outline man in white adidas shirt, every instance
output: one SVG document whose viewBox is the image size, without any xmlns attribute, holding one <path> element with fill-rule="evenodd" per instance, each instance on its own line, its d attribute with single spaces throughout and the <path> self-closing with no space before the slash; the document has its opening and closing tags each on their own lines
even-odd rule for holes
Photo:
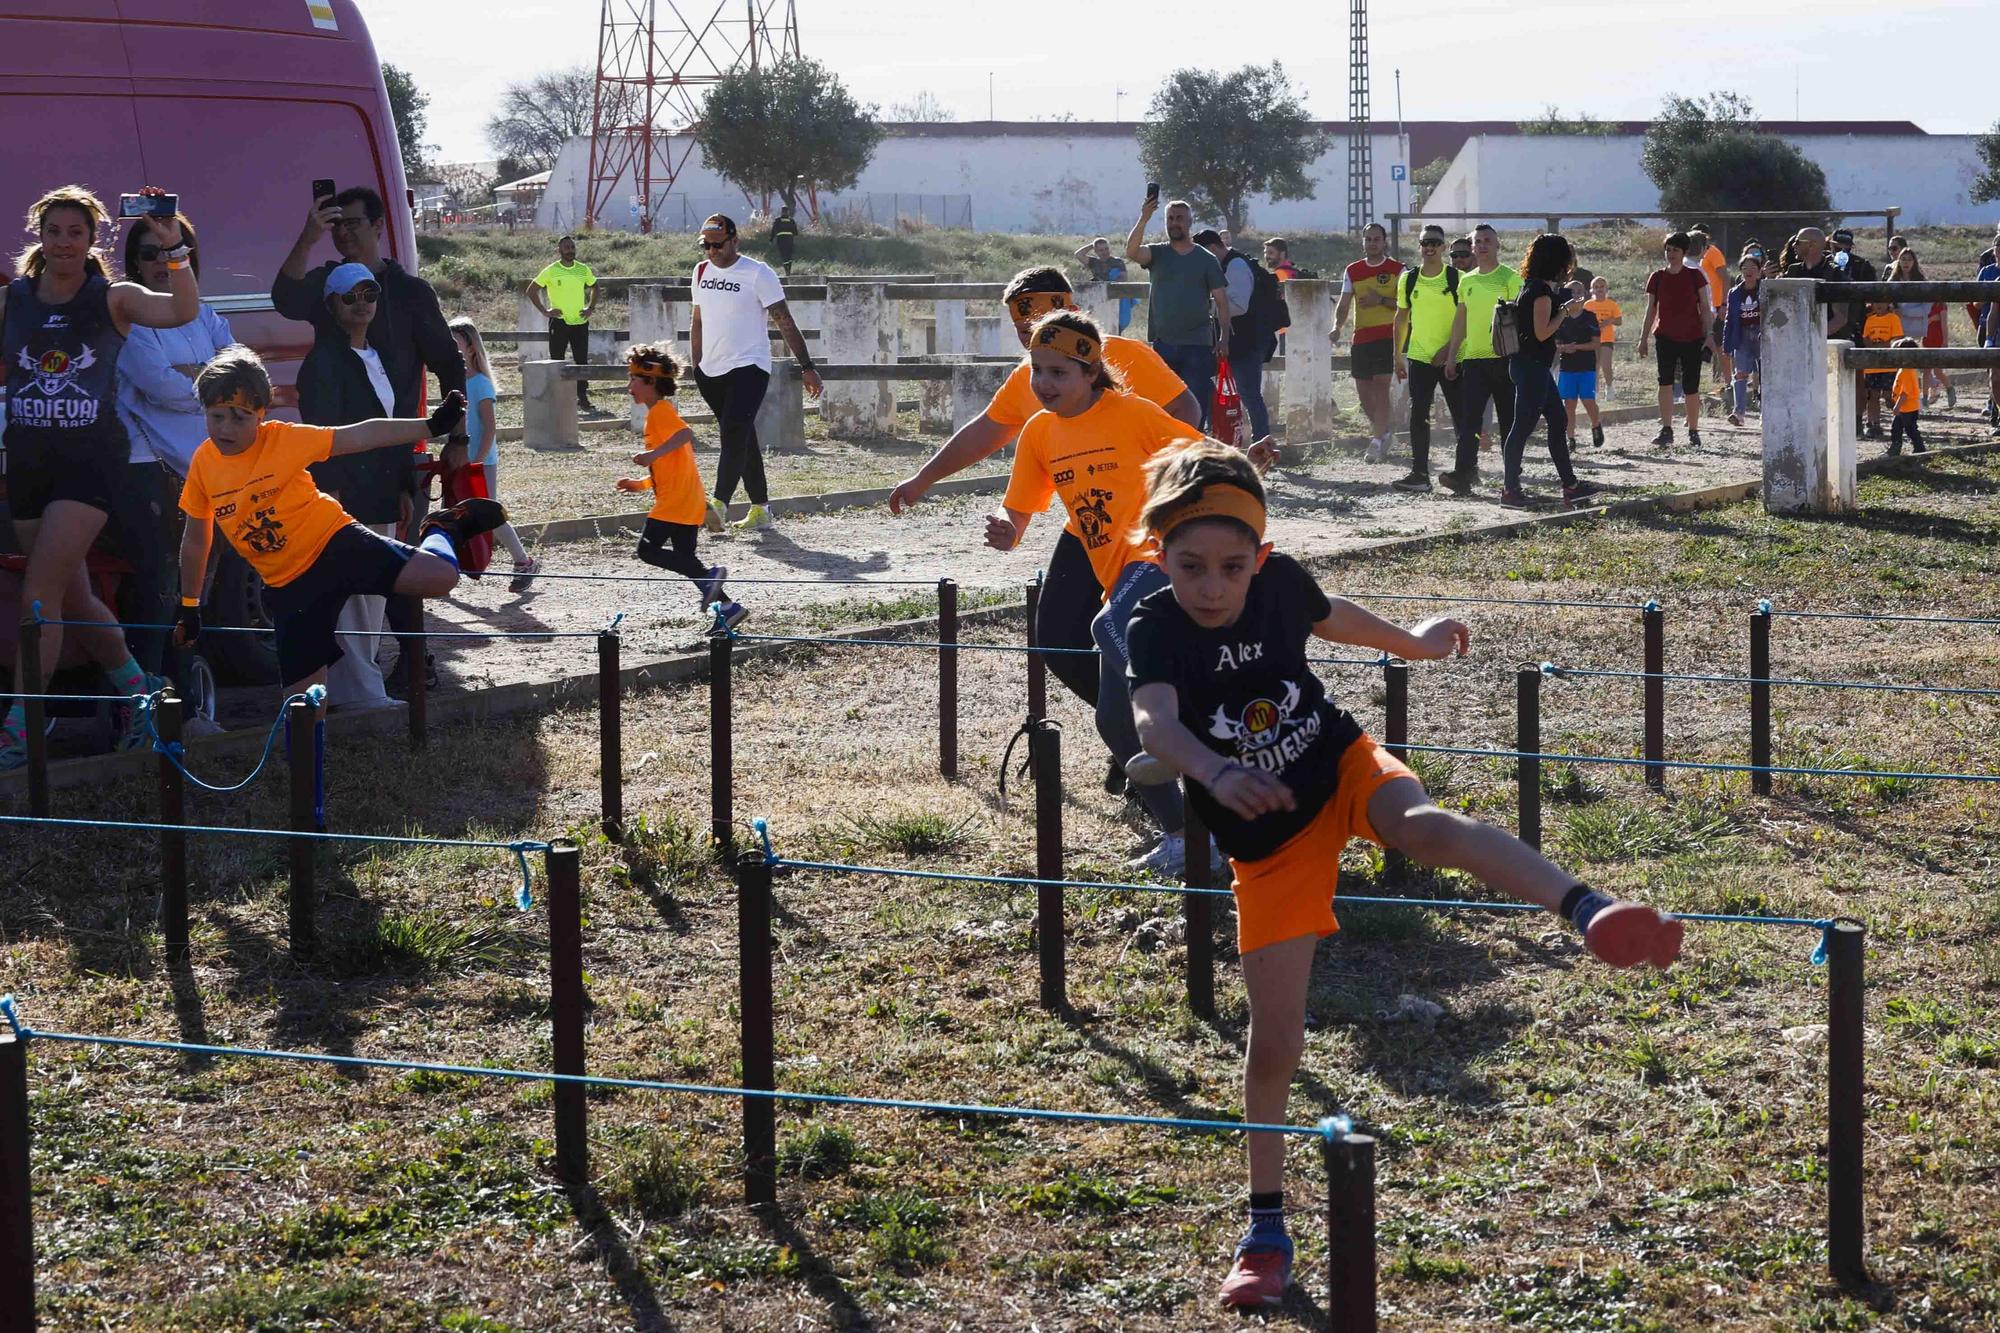
<svg viewBox="0 0 2000 1333">
<path fill-rule="evenodd" d="M 781 280 L 767 264 L 739 254 L 737 226 L 733 220 L 717 213 L 704 220 L 699 239 L 706 257 L 696 266 L 691 279 L 693 310 L 689 345 L 698 389 L 716 416 L 720 435 L 720 457 L 705 522 L 710 531 L 722 531 L 738 481 L 742 482 L 751 504 L 738 530 L 757 531 L 771 526 L 765 468 L 755 429 L 756 416 L 769 383 L 772 362 L 767 329 L 775 323 L 799 367 L 807 394 L 817 400 L 823 388 L 803 339 L 787 307 Z"/>
</svg>

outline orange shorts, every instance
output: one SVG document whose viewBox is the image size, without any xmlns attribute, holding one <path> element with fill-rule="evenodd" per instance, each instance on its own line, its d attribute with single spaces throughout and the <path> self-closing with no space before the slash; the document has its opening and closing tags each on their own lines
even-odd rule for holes
<svg viewBox="0 0 2000 1333">
<path fill-rule="evenodd" d="M 1369 799 L 1386 783 L 1416 774 L 1365 733 L 1350 744 L 1339 761 L 1335 791 L 1311 822 L 1267 857 L 1252 861 L 1231 860 L 1237 912 L 1239 954 L 1305 935 L 1323 937 L 1339 930 L 1332 908 L 1340 858 L 1348 842 L 1357 836 L 1381 845 L 1381 840 L 1367 819 Z"/>
</svg>

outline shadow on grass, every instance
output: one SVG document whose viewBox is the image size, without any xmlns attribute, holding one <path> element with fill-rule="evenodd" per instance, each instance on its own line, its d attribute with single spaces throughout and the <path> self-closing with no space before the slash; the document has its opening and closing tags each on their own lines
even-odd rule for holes
<svg viewBox="0 0 2000 1333">
<path fill-rule="evenodd" d="M 871 1330 L 876 1326 L 831 1264 L 814 1249 L 810 1240 L 779 1207 L 760 1207 L 752 1210 L 759 1224 L 776 1243 L 787 1248 L 797 1260 L 799 1274 L 808 1292 L 825 1306 L 831 1327 L 842 1332 Z"/>
<path fill-rule="evenodd" d="M 630 1311 L 634 1333 L 668 1333 L 674 1326 L 663 1311 L 654 1287 L 628 1249 L 624 1235 L 594 1187 L 588 1184 L 564 1186 L 564 1191 L 578 1226 L 586 1233 L 596 1260 L 601 1263 Z"/>
<path fill-rule="evenodd" d="M 777 563 L 827 579 L 856 578 L 889 570 L 890 562 L 886 552 L 878 551 L 857 557 L 830 550 L 821 550 L 802 546 L 781 529 L 773 528 L 751 538 L 756 541 L 759 554 Z"/>
</svg>

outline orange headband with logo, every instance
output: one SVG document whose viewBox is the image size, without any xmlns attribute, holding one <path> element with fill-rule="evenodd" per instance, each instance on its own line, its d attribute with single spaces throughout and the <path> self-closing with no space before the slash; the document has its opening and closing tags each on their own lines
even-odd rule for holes
<svg viewBox="0 0 2000 1333">
<path fill-rule="evenodd" d="M 1071 293 L 1064 292 L 1034 292 L 1021 294 L 1006 302 L 1014 321 L 1017 325 L 1030 324 L 1052 311 L 1076 309 Z"/>
<path fill-rule="evenodd" d="M 628 373 L 632 376 L 653 379 L 673 379 L 673 371 L 665 365 L 649 365 L 636 361 L 628 361 Z"/>
<path fill-rule="evenodd" d="M 235 391 L 228 397 L 208 405 L 211 408 L 234 408 L 259 415 L 266 411 L 268 405 L 260 405 L 253 402 L 242 389 Z"/>
<path fill-rule="evenodd" d="M 1035 346 L 1052 350 L 1094 369 L 1102 365 L 1101 349 L 1095 339 L 1077 331 L 1056 324 L 1039 328 L 1032 338 Z"/>
<path fill-rule="evenodd" d="M 1175 509 L 1163 518 L 1157 535 L 1163 541 L 1179 526 L 1194 520 L 1224 518 L 1239 521 L 1251 529 L 1260 543 L 1264 538 L 1267 514 L 1266 505 L 1245 489 L 1229 482 L 1211 482 L 1206 485 L 1199 497 L 1189 504 Z"/>
</svg>

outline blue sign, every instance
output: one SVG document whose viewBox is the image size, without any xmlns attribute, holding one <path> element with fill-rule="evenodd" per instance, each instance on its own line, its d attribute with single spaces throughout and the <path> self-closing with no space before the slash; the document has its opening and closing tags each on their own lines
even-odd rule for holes
<svg viewBox="0 0 2000 1333">
<path fill-rule="evenodd" d="M 1392 164 L 1390 169 L 1392 181 L 1398 182 L 1407 181 L 1407 167 L 1402 164 Z"/>
</svg>

